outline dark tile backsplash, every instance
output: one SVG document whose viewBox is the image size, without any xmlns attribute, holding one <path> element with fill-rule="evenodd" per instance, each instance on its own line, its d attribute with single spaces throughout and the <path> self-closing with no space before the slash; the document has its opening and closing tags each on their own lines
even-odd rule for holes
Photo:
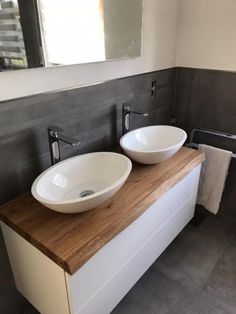
<svg viewBox="0 0 236 314">
<path fill-rule="evenodd" d="M 194 126 L 199 126 L 223 131 L 236 133 L 236 82 L 236 73 L 211 70 L 206 70 L 183 68 L 178 68 L 176 78 L 176 89 L 175 110 L 178 120 L 178 124 L 184 126 L 189 130 Z"/>
<path fill-rule="evenodd" d="M 63 158 L 78 154 L 94 151 L 105 150 L 111 150 L 118 146 L 118 141 L 121 135 L 121 112 L 122 104 L 127 102 L 137 109 L 149 111 L 151 116 L 143 118 L 138 116 L 132 119 L 131 128 L 158 123 L 170 124 L 170 115 L 174 97 L 175 68 L 156 72 L 124 78 L 86 87 L 47 94 L 43 94 L 0 103 L 0 150 L 1 154 L 0 165 L 0 175 L 2 184 L 0 191 L 0 203 L 3 203 L 29 190 L 32 183 L 36 176 L 46 168 L 50 166 L 50 162 L 47 135 L 47 126 L 51 124 L 64 128 L 66 133 L 78 138 L 81 143 L 77 151 L 66 144 L 61 146 Z M 157 91 L 155 99 L 151 97 L 151 87 L 153 79 L 157 81 Z"/>
</svg>

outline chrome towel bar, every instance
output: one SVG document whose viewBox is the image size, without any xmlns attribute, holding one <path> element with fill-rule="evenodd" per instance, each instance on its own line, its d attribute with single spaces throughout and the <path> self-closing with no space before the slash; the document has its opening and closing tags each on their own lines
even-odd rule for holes
<svg viewBox="0 0 236 314">
<path fill-rule="evenodd" d="M 193 141 L 195 133 L 198 132 L 209 134 L 226 138 L 234 140 L 236 140 L 236 136 L 235 134 L 227 133 L 219 131 L 212 130 L 204 128 L 196 128 L 192 130 L 190 134 L 190 142 L 186 144 L 187 147 L 198 148 L 199 144 L 194 143 L 194 141 Z M 236 154 L 234 153 L 232 153 L 232 157 L 235 158 L 236 158 Z"/>
</svg>

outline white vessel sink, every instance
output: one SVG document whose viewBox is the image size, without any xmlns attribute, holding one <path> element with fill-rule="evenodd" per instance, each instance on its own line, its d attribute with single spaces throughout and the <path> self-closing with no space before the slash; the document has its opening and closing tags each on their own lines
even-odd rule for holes
<svg viewBox="0 0 236 314">
<path fill-rule="evenodd" d="M 42 173 L 33 183 L 31 191 L 35 199 L 52 210 L 64 213 L 76 213 L 89 210 L 100 205 L 109 199 L 119 190 L 126 180 L 129 175 L 132 168 L 132 163 L 128 158 L 120 154 L 108 152 L 100 152 L 96 153 L 91 153 L 73 157 L 61 162 L 56 165 L 51 167 Z"/>
<path fill-rule="evenodd" d="M 120 140 L 120 144 L 125 153 L 131 158 L 136 161 L 140 163 L 147 164 L 152 164 L 159 163 L 169 158 L 177 152 L 185 142 L 187 135 L 185 131 L 179 128 L 171 126 L 165 125 L 160 125 L 156 126 L 152 126 L 140 128 L 129 132 L 123 136 Z"/>
</svg>

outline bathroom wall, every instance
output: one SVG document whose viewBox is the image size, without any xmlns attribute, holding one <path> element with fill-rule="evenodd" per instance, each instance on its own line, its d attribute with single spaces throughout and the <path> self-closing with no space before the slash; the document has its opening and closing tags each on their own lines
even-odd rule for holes
<svg viewBox="0 0 236 314">
<path fill-rule="evenodd" d="M 236 82 L 236 73 L 223 71 L 208 70 L 188 68 L 176 68 L 176 91 L 174 115 L 177 117 L 177 125 L 185 129 L 189 133 L 194 127 L 204 127 L 210 129 L 236 134 Z M 236 219 L 235 195 L 236 191 L 236 160 L 232 159 L 220 208 L 220 213 Z M 194 140 L 197 143 L 204 143 L 232 151 L 236 152 L 236 141 L 225 139 L 219 137 L 202 135 L 199 134 Z"/>
<path fill-rule="evenodd" d="M 178 29 L 176 60 L 175 64 L 178 66 L 200 68 L 236 71 L 236 44 L 235 37 L 236 21 L 235 17 L 236 7 L 236 1 L 232 0 L 180 0 L 180 11 Z"/>
<path fill-rule="evenodd" d="M 8 99 L 41 93 L 47 91 L 69 88 L 73 86 L 79 86 L 132 75 L 174 67 L 174 65 L 179 4 L 179 0 L 143 0 L 143 27 L 142 50 L 142 57 L 130 59 L 105 62 L 49 68 L 45 69 L 36 69 L 7 72 L 1 73 L 0 78 L 0 101 Z"/>
<path fill-rule="evenodd" d="M 181 67 L 177 69 L 176 84 L 175 114 L 177 118 L 177 124 L 189 131 L 195 127 L 204 127 L 222 131 L 236 133 L 236 91 L 235 87 L 236 81 L 236 42 L 235 38 L 236 22 L 235 16 L 236 8 L 236 1 L 232 0 L 180 0 L 180 11 L 178 29 L 176 55 L 176 65 Z M 236 162 L 234 159 L 231 163 L 224 193 L 220 209 L 220 213 L 236 218 L 235 200 L 236 182 Z M 196 141 L 210 144 L 230 150 L 236 151 L 236 142 L 223 140 L 218 137 L 203 136 L 196 138 Z"/>
</svg>

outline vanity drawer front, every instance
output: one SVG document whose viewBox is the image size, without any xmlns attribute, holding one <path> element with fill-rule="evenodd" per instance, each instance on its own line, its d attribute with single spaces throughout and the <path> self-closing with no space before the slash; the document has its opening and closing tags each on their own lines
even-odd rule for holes
<svg viewBox="0 0 236 314">
<path fill-rule="evenodd" d="M 74 314 L 81 313 L 90 313 L 85 311 L 89 303 L 96 299 L 100 302 L 96 296 L 107 286 L 120 271 L 137 253 L 143 246 L 153 238 L 153 249 L 155 252 L 155 246 L 162 248 L 155 254 L 155 259 L 151 261 L 148 267 L 149 267 L 160 254 L 193 216 L 196 198 L 200 169 L 200 165 L 193 170 L 184 178 L 167 192 L 159 199 L 137 219 L 93 256 L 81 269 L 72 276 L 66 273 L 67 282 L 71 305 Z M 182 217 L 183 222 L 172 226 L 173 230 L 165 231 L 168 224 L 177 214 L 184 207 L 183 219 Z M 113 286 L 114 291 L 110 293 L 115 295 L 113 302 L 118 302 L 146 270 L 145 266 L 138 277 L 130 283 L 129 289 L 124 288 L 125 292 L 120 298 L 119 292 L 116 296 L 115 286 Z M 161 232 L 166 234 L 163 240 L 155 235 Z M 168 232 L 170 235 L 171 240 L 169 240 Z M 139 262 L 137 259 L 137 266 Z"/>
<path fill-rule="evenodd" d="M 161 228 L 136 251 L 135 254 L 130 257 L 125 264 L 120 267 L 117 271 L 91 298 L 80 311 L 72 313 L 74 314 L 109 314 L 137 281 L 148 269 L 155 261 L 189 221 L 192 217 L 192 212 L 195 206 L 194 196 L 192 196 L 171 218 L 166 224 L 166 225 Z"/>
</svg>

